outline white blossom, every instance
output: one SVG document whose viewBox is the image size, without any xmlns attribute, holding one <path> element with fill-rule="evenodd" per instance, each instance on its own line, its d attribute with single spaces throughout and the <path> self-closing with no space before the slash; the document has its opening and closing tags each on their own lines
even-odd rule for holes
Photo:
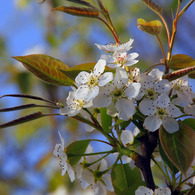
<svg viewBox="0 0 195 195">
<path fill-rule="evenodd" d="M 191 89 L 191 87 L 189 85 L 188 81 L 188 77 L 187 75 L 183 77 L 176 80 L 172 82 L 173 84 L 173 88 L 172 95 L 178 95 L 176 96 L 178 97 L 173 100 L 175 104 L 183 106 L 185 104 L 192 104 L 193 102 L 193 98 L 195 98 L 195 95 Z"/>
<path fill-rule="evenodd" d="M 77 99 L 81 99 L 82 98 L 86 100 L 84 101 L 89 101 L 96 97 L 98 95 L 99 91 L 99 86 L 103 86 L 113 80 L 113 73 L 111 72 L 107 72 L 103 74 L 106 64 L 106 61 L 101 59 L 100 59 L 95 66 L 93 71 L 90 73 L 89 73 L 85 71 L 80 72 L 75 79 L 76 84 L 78 87 L 78 89 L 76 91 L 75 96 Z"/>
<path fill-rule="evenodd" d="M 128 54 L 128 51 L 133 47 L 131 46 L 134 40 L 132 39 L 131 38 L 128 42 L 121 44 L 120 43 L 113 45 L 115 44 L 110 44 L 103 46 L 105 45 L 100 45 L 96 44 L 99 49 L 110 53 L 109 55 L 102 55 L 101 58 L 105 60 L 110 68 L 115 68 L 119 67 L 130 66 L 137 63 L 138 61 L 139 60 L 134 60 L 139 56 L 138 53 L 132 53 Z"/>
<path fill-rule="evenodd" d="M 187 104 L 184 108 L 184 112 L 187 114 L 195 116 L 195 104 L 190 105 L 192 104 Z"/>
<path fill-rule="evenodd" d="M 118 114 L 118 117 L 123 120 L 128 120 L 135 112 L 135 107 L 133 99 L 138 95 L 140 87 L 140 83 L 133 83 L 127 84 L 128 82 L 128 76 L 127 72 L 123 69 L 121 68 L 117 68 L 116 70 L 116 74 L 113 82 L 108 84 L 101 88 L 99 95 L 93 100 L 93 106 L 96 107 L 107 107 L 108 114 L 112 114 L 115 115 L 117 110 Z M 114 107 L 113 105 L 112 103 L 114 103 Z"/>
<path fill-rule="evenodd" d="M 142 98 L 150 99 L 153 100 L 157 99 L 160 94 L 164 93 L 168 94 L 171 88 L 171 84 L 168 80 L 164 79 L 162 79 L 163 72 L 158 70 L 159 69 L 153 69 L 147 76 L 144 72 L 140 77 L 140 79 L 141 87 L 139 95 L 135 98 L 139 100 Z"/>
<path fill-rule="evenodd" d="M 62 168 L 62 175 L 63 175 L 67 172 L 70 178 L 70 179 L 72 183 L 75 179 L 75 173 L 71 165 L 69 164 L 66 153 L 64 151 L 64 140 L 61 135 L 59 132 L 59 134 L 61 142 L 61 144 L 56 144 L 53 154 L 54 156 L 58 158 L 60 167 Z"/>
<path fill-rule="evenodd" d="M 135 192 L 135 195 L 171 195 L 171 190 L 168 188 L 161 188 L 155 189 L 154 193 L 153 190 L 148 188 L 144 186 L 140 186 Z"/>
<path fill-rule="evenodd" d="M 84 98 L 78 99 L 75 97 L 75 91 L 70 91 L 66 101 L 66 103 L 65 107 L 60 109 L 60 114 L 63 115 L 68 115 L 69 117 L 74 116 L 80 113 L 82 109 L 83 108 L 87 108 L 92 106 L 92 102 L 91 101 L 87 102 Z"/>
<path fill-rule="evenodd" d="M 170 99 L 167 94 L 164 93 L 160 95 L 157 100 L 154 101 L 147 99 L 142 100 L 139 105 L 139 108 L 142 113 L 147 116 L 145 120 L 143 125 L 144 127 L 145 128 L 150 131 L 154 131 L 158 129 L 162 124 L 163 126 L 167 132 L 171 133 L 175 132 L 179 130 L 179 126 L 177 122 L 174 118 L 182 115 L 182 113 L 179 108 L 178 108 L 170 102 Z"/>
</svg>

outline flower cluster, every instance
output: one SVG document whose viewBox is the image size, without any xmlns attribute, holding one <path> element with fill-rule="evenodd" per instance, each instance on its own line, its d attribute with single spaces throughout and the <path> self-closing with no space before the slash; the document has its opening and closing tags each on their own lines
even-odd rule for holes
<svg viewBox="0 0 195 195">
<path fill-rule="evenodd" d="M 132 53 L 128 54 L 128 52 L 132 47 L 133 40 L 131 38 L 127 43 L 115 45 L 114 44 L 102 45 L 95 44 L 99 47 L 98 48 L 109 53 L 109 55 L 102 55 L 100 60 L 97 63 L 91 73 L 84 71 L 80 72 L 75 79 L 76 90 L 69 92 L 69 95 L 67 99 L 67 104 L 64 108 L 60 110 L 62 115 L 74 116 L 80 113 L 83 108 L 96 108 L 107 107 L 107 114 L 113 117 L 117 117 L 122 120 L 126 121 L 130 119 L 136 112 L 137 109 L 143 114 L 144 122 L 144 128 L 150 131 L 156 131 L 162 125 L 169 133 L 173 133 L 179 130 L 179 126 L 176 119 L 182 115 L 184 111 L 187 114 L 194 114 L 193 107 L 194 109 L 193 101 L 194 95 L 187 81 L 187 76 L 171 82 L 163 78 L 164 73 L 158 69 L 154 69 L 151 71 L 140 74 L 140 70 L 137 68 L 129 69 L 131 68 L 124 68 L 138 62 L 134 59 L 139 55 L 136 53 Z M 106 64 L 114 70 L 105 72 Z M 118 57 L 123 55 L 127 56 L 123 60 Z M 179 108 L 180 105 L 185 105 L 184 109 Z"/>
<path fill-rule="evenodd" d="M 69 94 L 67 98 L 65 107 L 60 109 L 60 114 L 72 117 L 77 115 L 93 123 L 95 117 L 95 123 L 101 124 L 101 119 L 96 111 L 102 108 L 106 108 L 107 115 L 111 116 L 114 124 L 116 120 L 125 121 L 134 121 L 138 115 L 139 119 L 145 129 L 152 132 L 158 130 L 162 125 L 168 133 L 173 133 L 179 130 L 179 126 L 177 119 L 185 114 L 195 115 L 193 101 L 194 95 L 187 81 L 187 76 L 178 79 L 171 82 L 164 78 L 164 73 L 158 69 L 153 69 L 147 72 L 141 73 L 139 68 L 131 68 L 129 67 L 139 61 L 134 59 L 138 57 L 138 53 L 128 53 L 132 46 L 133 41 L 131 38 L 127 43 L 121 44 L 116 44 L 100 45 L 96 44 L 99 49 L 108 53 L 108 55 L 102 55 L 100 60 L 96 64 L 91 72 L 81 71 L 75 78 L 75 87 Z M 68 163 L 67 157 L 64 151 L 64 141 L 60 135 L 62 144 L 57 144 L 55 149 L 54 154 L 59 159 L 63 174 L 67 171 L 72 182 L 76 178 L 80 180 L 81 184 L 84 189 L 90 185 L 94 190 L 95 195 L 106 194 L 106 190 L 113 191 L 111 177 L 107 168 L 107 161 L 99 155 L 88 156 L 86 157 L 83 156 L 77 165 L 73 167 Z M 134 132 L 128 130 L 120 129 L 120 136 L 118 137 L 122 145 L 130 150 L 135 138 L 141 131 L 136 127 Z M 128 156 L 122 155 L 118 152 L 115 152 L 116 156 L 120 157 L 133 168 L 136 167 L 132 164 L 133 160 Z M 142 187 L 136 191 L 136 195 L 145 193 L 149 194 L 153 194 L 152 190 Z M 170 189 L 155 189 L 155 194 L 170 194 Z M 87 131 L 93 131 L 95 126 L 87 124 L 86 127 Z M 86 153 L 93 153 L 93 149 L 89 146 Z"/>
</svg>

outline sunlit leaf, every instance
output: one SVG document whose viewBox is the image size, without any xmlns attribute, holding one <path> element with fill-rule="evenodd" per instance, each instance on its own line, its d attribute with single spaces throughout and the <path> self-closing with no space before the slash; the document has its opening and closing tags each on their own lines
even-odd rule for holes
<svg viewBox="0 0 195 195">
<path fill-rule="evenodd" d="M 93 71 L 93 69 L 96 63 L 87 63 L 83 64 L 77 65 L 66 70 L 62 70 L 58 69 L 63 73 L 68 77 L 69 77 L 73 80 L 75 80 L 76 76 L 82 71 L 86 71 L 89 72 Z M 106 66 L 105 68 L 105 72 L 110 71 L 114 72 L 112 71 L 114 70 L 110 70 L 112 69 Z"/>
<path fill-rule="evenodd" d="M 153 11 L 159 15 L 161 14 L 162 10 L 162 8 L 161 8 L 155 3 L 151 0 L 143 0 L 144 3 Z"/>
<path fill-rule="evenodd" d="M 22 63 L 27 69 L 39 78 L 46 82 L 50 83 L 50 84 L 66 86 L 70 86 L 74 85 L 74 81 L 60 72 L 59 69 L 64 70 L 68 69 L 69 67 L 61 61 L 47 55 L 41 54 L 35 54 L 31 55 L 23 56 L 12 57 Z"/>
<path fill-rule="evenodd" d="M 174 54 L 168 62 L 169 68 L 175 70 L 183 69 L 186 68 L 195 66 L 195 59 L 187 55 L 183 54 L 176 54 L 175 56 Z M 195 78 L 195 74 L 194 72 L 190 74 L 189 73 L 189 77 Z"/>
<path fill-rule="evenodd" d="M 192 78 L 194 74 L 194 78 L 195 78 L 195 74 L 191 72 L 195 72 L 195 66 L 191 67 L 190 67 L 182 69 L 175 71 L 172 72 L 163 76 L 163 79 L 166 79 L 170 81 L 174 80 L 178 78 L 180 78 L 186 75 L 189 75 L 190 74 Z"/>
<path fill-rule="evenodd" d="M 157 35 L 161 32 L 162 28 L 162 24 L 159 20 L 155 20 L 153 21 L 147 22 L 143 19 L 139 18 L 137 21 L 137 25 L 139 29 L 143 31 L 153 35 Z"/>
<path fill-rule="evenodd" d="M 105 131 L 108 133 L 111 133 L 112 131 L 111 127 L 112 125 L 112 117 L 108 115 L 107 114 L 107 109 L 106 108 L 102 108 L 100 109 L 101 117 L 101 123 L 104 130 Z"/>
<path fill-rule="evenodd" d="M 134 185 L 142 181 L 142 178 L 139 170 L 136 166 L 133 170 L 129 167 L 129 164 L 116 164 L 118 165 L 114 167 L 111 174 L 112 180 L 113 185 L 116 193 L 117 195 L 122 193 L 124 191 L 130 189 Z M 132 191 L 132 193 L 133 193 L 135 194 L 136 193 Z"/>
<path fill-rule="evenodd" d="M 191 127 L 181 121 L 179 121 L 179 131 L 176 132 L 171 134 L 166 131 L 163 127 L 160 128 L 159 135 L 161 144 L 167 156 L 171 161 L 177 168 L 179 170 L 183 173 L 186 174 L 186 173 L 190 166 L 194 158 L 195 150 L 195 141 L 194 143 L 195 137 L 195 133 Z"/>
<path fill-rule="evenodd" d="M 98 18 L 99 14 L 99 11 L 95 10 L 97 9 L 91 8 L 78 7 L 72 6 L 60 6 L 58 7 L 57 7 L 53 9 L 52 8 L 52 12 L 54 10 L 64 12 L 68 14 L 71 14 L 72 15 L 85 17 Z"/>
<path fill-rule="evenodd" d="M 67 147 L 67 149 L 66 153 L 68 157 L 69 163 L 73 166 L 74 166 L 78 163 L 82 156 L 78 156 L 81 154 L 84 154 L 90 142 L 90 140 L 80 140 L 82 141 L 78 141 L 74 142 Z"/>
</svg>

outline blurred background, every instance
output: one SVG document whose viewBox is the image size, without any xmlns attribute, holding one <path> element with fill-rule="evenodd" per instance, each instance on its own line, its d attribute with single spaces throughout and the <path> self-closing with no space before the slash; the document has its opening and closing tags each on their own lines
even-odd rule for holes
<svg viewBox="0 0 195 195">
<path fill-rule="evenodd" d="M 80 18 L 55 11 L 51 12 L 51 9 L 60 5 L 71 5 L 67 2 L 58 0 L 46 0 L 44 4 L 39 4 L 40 0 L 3 0 L 0 5 L 0 95 L 18 93 L 35 95 L 55 101 L 60 101 L 64 102 L 68 93 L 69 87 L 61 87 L 53 86 L 43 82 L 34 76 L 11 57 L 37 53 L 46 54 L 61 60 L 70 67 L 76 65 L 88 62 L 97 62 L 101 53 L 94 44 L 104 44 L 115 41 L 112 35 L 104 25 L 97 20 L 86 18 Z M 48 194 L 52 195 L 69 194 L 92 194 L 90 190 L 83 192 L 78 181 L 71 184 L 67 176 L 61 176 L 61 171 L 58 167 L 58 163 L 54 158 L 52 153 L 56 143 L 59 143 L 58 131 L 60 131 L 65 140 L 66 146 L 73 141 L 88 138 L 102 138 L 97 132 L 87 133 L 84 126 L 80 124 L 74 119 L 67 119 L 64 117 L 47 117 L 17 126 L 0 130 L 0 195 L 37 195 Z M 140 31 L 136 26 L 136 22 L 138 18 L 143 18 L 146 20 L 154 20 L 159 18 L 139 0 L 101 0 L 110 13 L 114 25 L 119 35 L 122 42 L 126 42 L 130 38 L 134 38 L 133 49 L 130 51 L 139 53 L 139 63 L 136 65 L 143 70 L 149 66 L 158 62 L 162 58 L 162 54 L 155 37 Z M 187 54 L 195 59 L 195 22 L 191 19 L 195 17 L 195 3 L 190 8 L 179 21 L 178 26 L 178 31 L 173 49 L 173 54 Z M 41 111 L 44 113 L 52 113 L 59 112 L 47 109 L 33 109 L 4 113 L 0 113 L 0 124 L 37 111 Z M 155 0 L 163 9 L 163 14 L 171 28 L 172 15 L 176 14 L 177 0 Z M 35 103 L 31 100 L 7 97 L 0 100 L 0 108 L 15 106 L 27 103 Z M 166 52 L 167 50 L 167 40 L 164 28 L 160 36 Z M 96 145 L 95 151 L 106 150 L 105 145 Z M 190 0 L 182 0 L 182 7 L 187 4 Z M 160 181 L 162 176 L 156 175 L 156 179 Z M 93 5 L 95 1 L 89 0 Z M 190 79 L 190 84 L 193 84 Z"/>
</svg>

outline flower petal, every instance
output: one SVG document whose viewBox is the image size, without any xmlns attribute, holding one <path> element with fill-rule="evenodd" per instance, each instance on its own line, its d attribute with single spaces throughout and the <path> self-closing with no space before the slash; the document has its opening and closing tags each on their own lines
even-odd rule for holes
<svg viewBox="0 0 195 195">
<path fill-rule="evenodd" d="M 104 174 L 102 178 L 106 185 L 107 190 L 112 192 L 113 191 L 114 191 L 113 185 L 112 184 L 111 175 L 109 174 L 105 174 L 105 176 Z"/>
<path fill-rule="evenodd" d="M 141 86 L 141 84 L 139 83 L 130 83 L 126 90 L 124 92 L 128 98 L 129 99 L 135 98 L 139 93 Z"/>
<path fill-rule="evenodd" d="M 169 92 L 171 88 L 171 84 L 168 80 L 164 79 L 156 83 L 155 84 L 154 88 L 158 93 L 162 94 L 160 93 L 169 93 Z"/>
<path fill-rule="evenodd" d="M 86 72 L 87 71 L 83 71 L 79 73 L 75 79 L 75 83 L 76 82 L 79 84 L 84 84 L 88 82 L 89 81 L 90 73 Z"/>
<path fill-rule="evenodd" d="M 187 104 L 184 108 L 184 112 L 187 114 L 190 114 L 194 116 L 195 116 L 195 104 L 193 105 L 188 104 L 188 106 Z"/>
<path fill-rule="evenodd" d="M 111 72 L 107 72 L 105 73 L 100 77 L 98 82 L 99 86 L 103 86 L 107 84 L 108 83 L 113 80 L 113 73 Z"/>
<path fill-rule="evenodd" d="M 152 69 L 152 71 L 147 75 L 153 76 L 151 77 L 155 80 L 161 80 L 162 76 L 163 76 L 164 72 L 163 72 L 158 69 Z"/>
<path fill-rule="evenodd" d="M 139 106 L 139 110 L 145 115 L 150 116 L 154 115 L 154 114 L 156 111 L 156 107 L 154 105 L 152 100 L 147 99 L 143 99 L 140 103 Z"/>
<path fill-rule="evenodd" d="M 118 100 L 115 105 L 119 113 L 119 118 L 123 120 L 129 120 L 131 116 L 135 113 L 135 106 L 133 102 L 133 101 L 127 99 L 121 98 L 123 99 Z"/>
<path fill-rule="evenodd" d="M 100 181 L 98 181 L 96 185 L 94 187 L 94 195 L 107 195 L 107 193 L 106 186 Z"/>
<path fill-rule="evenodd" d="M 128 76 L 127 72 L 123 69 L 121 68 L 117 68 L 116 70 L 116 74 L 113 82 L 115 86 L 119 89 L 123 87 L 128 81 Z"/>
<path fill-rule="evenodd" d="M 162 124 L 162 120 L 159 118 L 155 116 L 148 116 L 145 120 L 143 125 L 145 129 L 146 129 L 153 132 L 160 128 L 161 124 Z"/>
<path fill-rule="evenodd" d="M 164 93 L 160 95 L 156 101 L 154 101 L 154 105 L 155 105 L 160 108 L 167 108 L 168 107 L 170 103 L 170 99 L 168 95 Z"/>
<path fill-rule="evenodd" d="M 170 117 L 178 117 L 182 115 L 182 113 L 179 108 L 172 104 L 170 104 L 166 109 L 166 113 L 169 114 Z"/>
<path fill-rule="evenodd" d="M 135 191 L 135 195 L 153 195 L 153 190 L 150 189 L 144 186 L 141 186 Z"/>
<path fill-rule="evenodd" d="M 71 165 L 67 163 L 67 172 L 70 178 L 70 179 L 72 183 L 75 179 L 75 173 Z"/>
<path fill-rule="evenodd" d="M 97 63 L 94 67 L 93 73 L 97 76 L 100 76 L 104 71 L 106 65 L 106 61 L 102 59 L 100 59 L 100 61 L 99 59 Z"/>
<path fill-rule="evenodd" d="M 81 99 L 84 98 L 85 99 L 86 98 L 88 94 L 90 89 L 89 88 L 87 85 L 82 85 L 76 90 L 75 94 L 75 98 L 77 99 Z"/>
<path fill-rule="evenodd" d="M 154 194 L 157 195 L 171 195 L 171 190 L 168 188 L 157 188 L 159 189 L 155 189 Z"/>
<path fill-rule="evenodd" d="M 123 144 L 123 145 L 127 146 L 133 143 L 134 139 L 132 132 L 129 130 L 124 130 L 123 132 L 122 130 L 121 136 L 121 140 Z"/>
<path fill-rule="evenodd" d="M 85 96 L 85 100 L 88 101 L 92 100 L 93 99 L 98 95 L 99 91 L 99 87 L 97 86 L 92 87 L 94 88 L 89 89 L 87 96 Z"/>
<path fill-rule="evenodd" d="M 165 117 L 162 122 L 162 124 L 166 131 L 170 133 L 173 133 L 179 130 L 179 124 L 178 123 L 174 118 L 170 117 Z"/>
</svg>

